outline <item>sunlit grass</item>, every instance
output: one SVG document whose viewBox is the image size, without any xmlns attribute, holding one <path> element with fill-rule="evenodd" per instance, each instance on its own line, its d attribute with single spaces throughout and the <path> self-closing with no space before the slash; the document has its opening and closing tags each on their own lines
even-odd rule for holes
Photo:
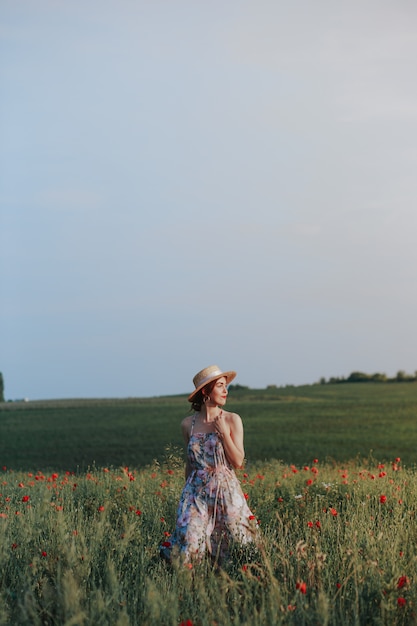
<svg viewBox="0 0 417 626">
<path fill-rule="evenodd" d="M 314 458 L 307 466 L 293 466 L 275 462 L 260 464 L 238 474 L 251 508 L 259 520 L 263 540 L 259 553 L 236 551 L 220 571 L 206 561 L 190 570 L 176 563 L 171 568 L 159 558 L 159 543 L 168 540 L 175 523 L 175 512 L 183 482 L 183 462 L 169 455 L 165 463 L 138 470 L 125 468 L 95 468 L 85 473 L 23 473 L 3 468 L 0 479 L 0 625 L 91 624 L 213 625 L 318 624 L 413 624 L 416 603 L 417 561 L 416 541 L 417 477 L 414 469 L 403 468 L 399 458 L 383 466 L 372 459 L 360 463 L 330 464 Z"/>
</svg>

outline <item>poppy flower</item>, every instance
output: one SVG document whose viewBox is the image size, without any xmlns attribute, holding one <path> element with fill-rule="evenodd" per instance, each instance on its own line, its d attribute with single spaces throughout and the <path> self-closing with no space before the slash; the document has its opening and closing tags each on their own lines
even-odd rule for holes
<svg viewBox="0 0 417 626">
<path fill-rule="evenodd" d="M 385 495 L 381 495 L 379 500 L 381 504 L 385 504 L 387 500 L 387 496 Z"/>
<path fill-rule="evenodd" d="M 296 583 L 296 589 L 300 591 L 300 593 L 305 594 L 307 593 L 307 584 L 304 582 L 301 581 Z"/>
<path fill-rule="evenodd" d="M 409 584 L 409 580 L 408 577 L 403 575 L 398 579 L 397 588 L 399 589 L 404 587 L 408 585 Z"/>
<path fill-rule="evenodd" d="M 22 497 L 22 502 L 28 502 L 30 500 L 30 496 L 28 495 L 26 495 Z"/>
<path fill-rule="evenodd" d="M 338 515 L 337 510 L 335 508 L 331 508 L 329 509 L 331 514 L 335 517 Z"/>
<path fill-rule="evenodd" d="M 397 605 L 400 607 L 402 607 L 406 606 L 406 599 L 403 597 L 399 597 L 397 600 Z"/>
</svg>

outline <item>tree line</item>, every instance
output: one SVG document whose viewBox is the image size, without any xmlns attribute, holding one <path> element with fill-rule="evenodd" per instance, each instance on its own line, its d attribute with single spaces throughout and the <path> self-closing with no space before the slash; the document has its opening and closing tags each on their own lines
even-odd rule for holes
<svg viewBox="0 0 417 626">
<path fill-rule="evenodd" d="M 352 383 L 365 383 L 370 382 L 387 383 L 410 382 L 417 382 L 417 371 L 415 371 L 413 375 L 407 373 L 403 370 L 399 370 L 394 377 L 389 377 L 384 373 L 367 374 L 359 371 L 352 372 L 348 377 L 330 377 L 327 381 L 323 376 L 320 380 L 320 384 L 329 384 Z"/>
</svg>

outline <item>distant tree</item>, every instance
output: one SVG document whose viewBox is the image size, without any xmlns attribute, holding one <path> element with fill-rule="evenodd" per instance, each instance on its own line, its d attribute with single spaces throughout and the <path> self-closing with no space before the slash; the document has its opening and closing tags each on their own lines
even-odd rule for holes
<svg viewBox="0 0 417 626">
<path fill-rule="evenodd" d="M 387 381 L 387 377 L 385 373 L 376 373 L 371 377 L 372 381 L 379 382 L 385 382 Z"/>
<path fill-rule="evenodd" d="M 362 372 L 352 372 L 349 376 L 347 380 L 349 382 L 366 382 L 370 380 L 370 376 Z"/>
<path fill-rule="evenodd" d="M 2 373 L 0 371 L 0 402 L 4 402 L 4 382 Z"/>
<path fill-rule="evenodd" d="M 230 385 L 229 386 L 229 390 L 233 390 L 237 391 L 242 390 L 248 390 L 249 388 L 250 387 L 239 384 L 232 384 Z"/>
</svg>

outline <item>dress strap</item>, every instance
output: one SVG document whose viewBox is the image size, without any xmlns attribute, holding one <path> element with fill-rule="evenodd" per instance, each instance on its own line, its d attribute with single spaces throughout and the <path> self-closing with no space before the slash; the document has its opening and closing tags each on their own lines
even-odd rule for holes
<svg viewBox="0 0 417 626">
<path fill-rule="evenodd" d="M 193 434 L 193 431 L 195 423 L 196 417 L 197 414 L 195 412 L 192 419 L 191 431 L 190 432 L 190 436 L 194 435 Z"/>
</svg>

